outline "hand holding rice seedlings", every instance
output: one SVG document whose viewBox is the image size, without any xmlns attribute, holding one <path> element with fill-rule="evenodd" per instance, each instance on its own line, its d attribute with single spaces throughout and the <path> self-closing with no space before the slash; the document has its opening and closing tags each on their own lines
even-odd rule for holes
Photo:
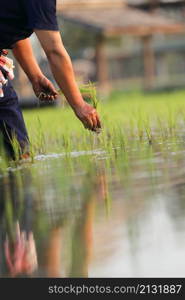
<svg viewBox="0 0 185 300">
<path fill-rule="evenodd" d="M 99 101 L 97 96 L 97 92 L 96 87 L 94 83 L 89 82 L 88 84 L 81 85 L 79 88 L 80 92 L 82 95 L 85 101 L 92 105 L 92 107 L 96 110 L 97 110 Z M 99 134 L 101 131 L 101 129 L 99 125 L 97 125 L 96 128 L 93 128 L 93 132 L 96 132 L 94 133 Z M 63 95 L 63 92 L 60 90 L 57 92 L 61 95 Z M 85 128 L 88 128 L 88 126 L 84 125 Z"/>
</svg>

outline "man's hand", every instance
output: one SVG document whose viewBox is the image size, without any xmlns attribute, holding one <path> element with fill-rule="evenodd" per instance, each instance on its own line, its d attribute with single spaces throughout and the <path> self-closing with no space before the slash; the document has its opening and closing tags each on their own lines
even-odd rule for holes
<svg viewBox="0 0 185 300">
<path fill-rule="evenodd" d="M 37 97 L 41 100 L 44 101 L 54 101 L 57 97 L 58 94 L 55 88 L 51 82 L 44 76 L 42 76 L 33 80 L 32 81 L 32 86 L 36 96 Z"/>
<path fill-rule="evenodd" d="M 96 132 L 99 133 L 99 132 L 101 128 L 101 123 L 97 112 L 95 108 L 94 108 L 90 105 L 88 103 L 84 102 L 84 104 L 79 106 L 74 109 L 76 115 L 80 120 L 83 124 L 85 128 Z"/>
</svg>

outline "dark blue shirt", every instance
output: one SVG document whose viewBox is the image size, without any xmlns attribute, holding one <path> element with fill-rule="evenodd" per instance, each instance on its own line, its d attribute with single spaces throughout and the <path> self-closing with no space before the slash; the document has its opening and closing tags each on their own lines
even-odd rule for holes
<svg viewBox="0 0 185 300">
<path fill-rule="evenodd" d="M 28 37 L 33 33 L 34 29 L 48 30 L 52 30 L 57 31 L 58 27 L 56 15 L 56 0 L 0 0 L 0 50 L 5 49 L 12 48 L 15 43 L 20 40 L 24 39 Z"/>
</svg>

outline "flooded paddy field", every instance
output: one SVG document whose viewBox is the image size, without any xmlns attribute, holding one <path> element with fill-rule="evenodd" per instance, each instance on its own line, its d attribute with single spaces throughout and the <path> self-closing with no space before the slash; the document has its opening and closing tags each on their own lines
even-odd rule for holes
<svg viewBox="0 0 185 300">
<path fill-rule="evenodd" d="M 0 277 L 41 277 L 178 277 L 185 277 L 185 264 L 184 260 L 185 246 L 185 92 L 175 92 L 168 94 L 145 95 L 139 94 L 116 94 L 108 101 L 100 104 L 99 110 L 103 124 L 102 134 L 97 135 L 87 132 L 68 108 L 25 111 L 25 118 L 29 129 L 31 144 L 31 161 L 8 163 L 1 157 L 0 164 Z"/>
</svg>

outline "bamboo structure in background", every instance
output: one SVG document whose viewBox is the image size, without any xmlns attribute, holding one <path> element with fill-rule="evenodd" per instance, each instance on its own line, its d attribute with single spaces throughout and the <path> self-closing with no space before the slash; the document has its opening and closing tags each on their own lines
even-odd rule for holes
<svg viewBox="0 0 185 300">
<path fill-rule="evenodd" d="M 65 10 L 71 9 L 76 9 L 80 7 L 80 9 L 84 9 L 91 8 L 91 9 L 99 7 L 99 8 L 116 7 L 123 7 L 127 3 L 123 0 L 86 0 L 57 0 L 57 2 L 58 8 L 64 11 Z"/>
<path fill-rule="evenodd" d="M 154 49 L 152 47 L 152 43 L 153 35 L 158 34 L 185 34 L 185 23 L 178 22 L 155 13 L 156 14 L 150 13 L 158 6 L 159 0 L 149 0 L 148 4 L 150 8 L 148 12 L 129 7 L 126 3 L 126 1 L 118 0 L 113 1 L 107 0 L 100 0 L 80 1 L 70 0 L 60 1 L 58 0 L 58 10 L 59 14 L 63 20 L 86 29 L 88 34 L 92 33 L 95 34 L 95 49 L 96 77 L 100 89 L 104 91 L 105 89 L 110 90 L 111 86 L 111 83 L 109 79 L 109 70 L 107 53 L 106 52 L 106 45 L 110 38 L 126 36 L 130 36 L 139 38 L 143 49 L 143 58 L 144 73 L 143 78 L 144 84 L 144 88 L 149 89 L 154 86 L 156 65 Z M 64 4 L 60 6 L 61 2 Z"/>
</svg>

